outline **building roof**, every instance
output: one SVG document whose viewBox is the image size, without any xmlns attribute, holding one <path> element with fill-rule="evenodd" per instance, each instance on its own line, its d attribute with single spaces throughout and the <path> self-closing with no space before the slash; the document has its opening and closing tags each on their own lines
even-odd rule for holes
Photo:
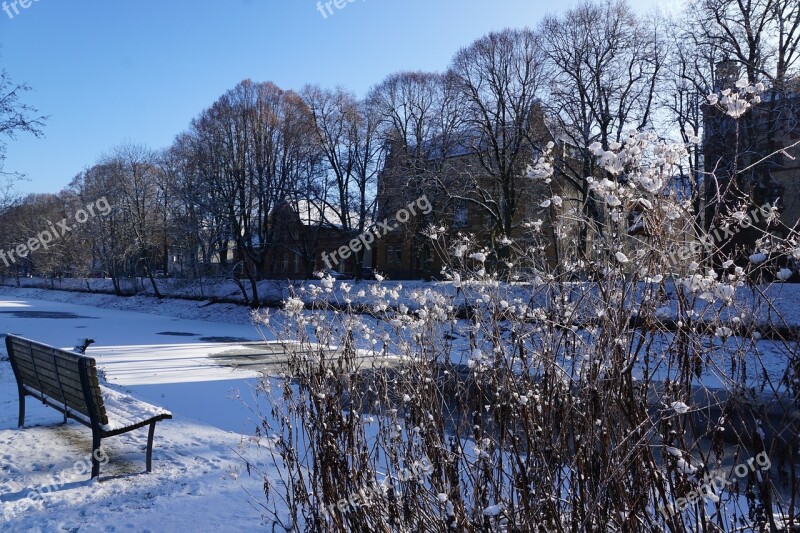
<svg viewBox="0 0 800 533">
<path fill-rule="evenodd" d="M 273 214 L 278 213 L 284 213 L 288 210 L 296 214 L 301 224 L 310 227 L 320 226 L 325 227 L 343 229 L 342 219 L 335 208 L 318 200 L 298 200 L 295 206 L 287 202 L 273 210 Z M 348 216 L 348 221 L 351 227 L 358 227 L 359 214 L 351 211 Z M 366 224 L 369 225 L 373 222 L 368 219 Z"/>
</svg>

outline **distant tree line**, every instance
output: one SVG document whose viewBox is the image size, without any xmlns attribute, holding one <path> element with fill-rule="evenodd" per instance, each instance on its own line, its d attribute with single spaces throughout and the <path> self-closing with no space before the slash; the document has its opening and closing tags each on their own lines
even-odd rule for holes
<svg viewBox="0 0 800 533">
<path fill-rule="evenodd" d="M 800 21 L 796 0 L 701 0 L 673 19 L 656 13 L 638 14 L 625 1 L 585 2 L 567 12 L 546 17 L 535 29 L 511 29 L 489 34 L 457 52 L 445 73 L 399 72 L 375 85 L 362 100 L 350 91 L 309 85 L 298 92 L 246 79 L 200 113 L 170 147 L 159 151 L 133 144 L 119 146 L 73 178 L 68 187 L 56 194 L 3 199 L 0 209 L 0 248 L 10 249 L 36 235 L 49 222 L 60 220 L 100 197 L 106 197 L 114 210 L 77 227 L 56 246 L 30 253 L 24 262 L 0 269 L 11 275 L 30 273 L 53 278 L 107 276 L 121 292 L 119 280 L 132 277 L 148 279 L 158 294 L 157 277 L 166 274 L 190 278 L 231 277 L 248 286 L 255 304 L 259 299 L 256 282 L 276 271 L 277 247 L 301 256 L 310 275 L 319 242 L 314 230 L 285 239 L 287 218 L 275 215 L 290 210 L 303 220 L 326 224 L 347 234 L 362 232 L 378 214 L 378 176 L 401 168 L 409 190 L 439 187 L 451 198 L 470 203 L 485 213 L 497 236 L 513 238 L 525 169 L 542 153 L 542 137 L 533 131 L 542 118 L 556 147 L 556 175 L 574 190 L 584 215 L 593 215 L 601 208 L 585 178 L 602 174 L 590 145 L 611 146 L 633 130 L 654 131 L 664 124 L 676 126 L 674 133 L 685 140 L 702 133 L 705 98 L 718 84 L 718 64 L 727 61 L 750 83 L 763 83 L 770 95 L 789 92 L 796 72 Z M 39 134 L 43 123 L 37 112 L 17 100 L 25 87 L 13 85 L 4 72 L 0 77 L 0 140 L 24 132 Z M 451 189 L 431 161 L 447 157 L 453 147 L 475 153 L 475 173 L 490 179 Z M 703 189 L 703 145 L 695 148 L 684 174 L 693 191 Z M 580 244 L 585 247 L 590 229 L 586 223 L 579 231 Z M 775 118 L 780 114 L 779 98 L 772 98 Z"/>
</svg>

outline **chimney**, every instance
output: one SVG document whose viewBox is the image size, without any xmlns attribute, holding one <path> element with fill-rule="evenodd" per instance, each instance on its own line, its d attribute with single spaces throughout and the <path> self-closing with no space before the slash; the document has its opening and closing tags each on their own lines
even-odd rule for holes
<svg viewBox="0 0 800 533">
<path fill-rule="evenodd" d="M 734 89 L 735 83 L 739 80 L 741 71 L 740 64 L 736 61 L 726 57 L 726 58 L 716 63 L 715 73 L 714 90 L 718 92 L 725 89 Z"/>
</svg>

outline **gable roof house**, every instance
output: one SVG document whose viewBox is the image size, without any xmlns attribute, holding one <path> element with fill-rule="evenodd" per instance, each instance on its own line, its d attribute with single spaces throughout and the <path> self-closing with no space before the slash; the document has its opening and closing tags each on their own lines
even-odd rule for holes
<svg viewBox="0 0 800 533">
<path fill-rule="evenodd" d="M 319 201 L 299 200 L 295 202 L 285 201 L 274 208 L 270 215 L 270 223 L 273 229 L 271 241 L 261 246 L 264 251 L 261 271 L 265 279 L 310 279 L 314 277 L 314 273 L 332 268 L 343 274 L 355 275 L 355 262 L 352 258 L 329 266 L 324 259 L 326 253 L 347 245 L 355 236 L 355 231 L 344 229 L 337 215 L 330 207 Z M 371 260 L 368 254 L 364 262 Z"/>
</svg>

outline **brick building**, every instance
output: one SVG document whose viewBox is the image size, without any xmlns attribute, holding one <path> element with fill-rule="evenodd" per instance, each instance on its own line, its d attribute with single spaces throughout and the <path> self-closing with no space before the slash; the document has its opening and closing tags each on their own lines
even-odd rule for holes
<svg viewBox="0 0 800 533">
<path fill-rule="evenodd" d="M 263 251 L 262 277 L 272 279 L 311 279 L 314 273 L 328 269 L 323 255 L 348 244 L 356 235 L 356 231 L 343 229 L 332 211 L 318 203 L 302 200 L 293 205 L 287 202 L 277 207 L 272 213 L 270 219 L 274 229 L 271 241 Z M 354 258 L 332 265 L 333 269 L 343 274 L 355 276 L 357 267 Z M 367 264 L 372 259 L 368 253 L 364 258 Z"/>
<path fill-rule="evenodd" d="M 737 120 L 710 106 L 704 110 L 705 135 L 703 140 L 705 192 L 704 196 L 706 229 L 716 226 L 724 216 L 743 204 L 752 208 L 769 204 L 778 208 L 781 215 L 779 222 L 768 226 L 762 222 L 723 243 L 722 249 L 725 255 L 735 257 L 738 264 L 744 263 L 754 250 L 756 240 L 766 231 L 783 239 L 797 231 L 800 220 L 800 148 L 797 144 L 800 140 L 800 93 L 797 80 L 783 93 L 769 91 L 762 95 L 762 101 Z M 735 72 L 720 81 L 729 85 L 736 76 Z M 723 64 L 719 67 L 723 73 L 727 67 Z"/>
<path fill-rule="evenodd" d="M 495 249 L 496 239 L 503 237 L 496 221 L 480 203 L 490 197 L 492 201 L 501 201 L 500 183 L 486 171 L 485 165 L 490 158 L 481 152 L 479 135 L 466 135 L 444 147 L 442 141 L 434 140 L 423 150 L 414 150 L 425 155 L 412 158 L 397 155 L 402 150 L 391 150 L 378 183 L 378 220 L 392 220 L 395 212 L 424 195 L 434 207 L 429 215 L 415 217 L 381 238 L 376 247 L 374 261 L 376 269 L 392 279 L 424 279 L 441 278 L 442 267 L 448 262 L 442 255 L 448 251 L 438 249 L 425 232 L 431 226 L 447 228 L 446 241 L 453 242 L 459 233 L 474 235 L 478 243 L 489 249 Z M 553 193 L 542 181 L 533 181 L 524 176 L 527 165 L 540 157 L 541 153 L 532 146 L 528 146 L 524 163 L 519 164 L 514 194 L 517 206 L 512 223 L 516 229 L 512 237 L 515 241 L 522 236 L 522 223 L 533 218 L 547 218 L 547 214 L 540 206 L 541 202 Z M 552 139 L 544 123 L 544 116 L 538 115 L 537 145 L 543 145 Z M 545 232 L 552 234 L 552 229 L 545 220 Z M 576 194 L 564 194 L 566 201 L 577 196 Z M 555 180 L 555 190 L 564 185 Z"/>
</svg>

